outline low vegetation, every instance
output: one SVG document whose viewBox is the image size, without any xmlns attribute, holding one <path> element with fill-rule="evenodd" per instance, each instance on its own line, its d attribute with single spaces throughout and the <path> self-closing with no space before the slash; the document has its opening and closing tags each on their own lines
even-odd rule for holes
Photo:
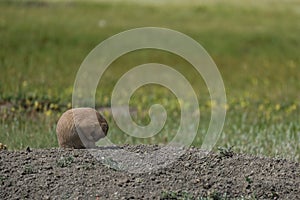
<svg viewBox="0 0 300 200">
<path fill-rule="evenodd" d="M 123 2 L 68 2 L 62 3 L 42 1 L 0 1 L 0 141 L 10 149 L 22 149 L 28 146 L 35 148 L 58 147 L 55 132 L 56 123 L 61 113 L 72 106 L 72 97 L 73 85 L 77 71 L 87 54 L 102 41 L 115 34 L 132 28 L 148 26 L 163 27 L 180 31 L 198 41 L 212 57 L 221 72 L 227 92 L 227 115 L 225 125 L 216 147 L 220 146 L 227 147 L 234 146 L 235 151 L 300 160 L 300 114 L 299 103 L 300 79 L 299 34 L 300 5 L 297 1 L 286 4 L 275 1 L 274 6 L 267 6 L 259 2 L 245 4 L 232 1 L 228 3 L 207 3 L 192 5 L 154 5 Z M 162 63 L 173 67 L 187 77 L 198 95 L 201 112 L 201 121 L 198 134 L 194 141 L 193 146 L 201 146 L 209 122 L 211 103 L 206 87 L 200 75 L 195 72 L 190 64 L 180 57 L 167 52 L 152 50 L 142 50 L 129 53 L 117 59 L 105 73 L 98 86 L 96 97 L 97 108 L 110 106 L 110 96 L 114 85 L 122 74 L 137 65 L 152 62 Z M 168 119 L 163 130 L 153 138 L 141 139 L 128 136 L 118 129 L 109 112 L 103 113 L 108 120 L 110 128 L 108 137 L 116 144 L 157 143 L 167 144 L 176 132 L 180 117 L 179 103 L 170 91 L 160 86 L 146 86 L 138 89 L 131 98 L 130 106 L 138 111 L 134 118 L 138 124 L 146 125 L 149 121 L 148 111 L 150 106 L 156 103 L 162 104 L 168 112 Z"/>
</svg>

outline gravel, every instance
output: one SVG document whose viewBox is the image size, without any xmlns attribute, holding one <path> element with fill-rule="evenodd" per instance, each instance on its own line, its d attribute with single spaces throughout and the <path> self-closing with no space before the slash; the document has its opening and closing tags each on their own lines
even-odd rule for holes
<svg viewBox="0 0 300 200">
<path fill-rule="evenodd" d="M 151 145 L 127 145 L 118 147 L 103 147 L 91 150 L 80 149 L 32 149 L 28 148 L 20 151 L 10 151 L 4 150 L 0 151 L 0 199 L 199 199 L 203 198 L 216 199 L 236 198 L 253 199 L 300 199 L 300 170 L 299 163 L 286 160 L 261 157 L 239 154 L 224 150 L 217 153 L 209 153 L 197 148 L 185 148 Z"/>
</svg>

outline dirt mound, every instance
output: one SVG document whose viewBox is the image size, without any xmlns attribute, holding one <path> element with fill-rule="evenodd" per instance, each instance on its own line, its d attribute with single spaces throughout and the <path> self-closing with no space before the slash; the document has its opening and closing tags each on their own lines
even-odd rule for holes
<svg viewBox="0 0 300 200">
<path fill-rule="evenodd" d="M 278 159 L 265 158 L 236 154 L 223 149 L 219 154 L 206 153 L 196 148 L 189 148 L 174 162 L 167 165 L 163 168 L 158 168 L 142 173 L 130 173 L 115 162 L 114 158 L 102 157 L 100 163 L 89 150 L 38 149 L 19 151 L 0 151 L 0 199 L 128 199 L 201 199 L 198 197 L 209 197 L 213 199 L 233 198 L 234 197 L 274 199 L 300 199 L 300 170 L 299 163 Z M 141 157 L 163 148 L 155 145 L 143 145 L 131 146 L 116 148 L 103 148 L 92 151 L 106 154 L 120 150 L 134 152 Z M 178 152 L 183 151 L 179 148 Z"/>
</svg>

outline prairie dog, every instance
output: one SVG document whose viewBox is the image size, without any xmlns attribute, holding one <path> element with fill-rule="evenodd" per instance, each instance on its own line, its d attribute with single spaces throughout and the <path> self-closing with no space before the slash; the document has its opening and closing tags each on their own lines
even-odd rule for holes
<svg viewBox="0 0 300 200">
<path fill-rule="evenodd" d="M 56 132 L 58 140 L 59 146 L 65 148 L 74 148 L 78 149 L 87 148 L 92 148 L 96 147 L 95 142 L 107 135 L 108 127 L 107 121 L 95 109 L 89 108 L 76 108 L 65 111 L 62 115 L 57 123 Z"/>
</svg>

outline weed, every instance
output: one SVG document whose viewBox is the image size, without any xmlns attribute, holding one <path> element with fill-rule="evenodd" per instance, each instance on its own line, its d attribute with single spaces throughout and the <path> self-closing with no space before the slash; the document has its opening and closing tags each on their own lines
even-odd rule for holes
<svg viewBox="0 0 300 200">
<path fill-rule="evenodd" d="M 62 168 L 70 166 L 73 162 L 74 161 L 74 157 L 73 156 L 70 156 L 66 157 L 62 157 L 56 162 L 57 166 Z"/>
<path fill-rule="evenodd" d="M 161 199 L 177 199 L 177 197 L 178 197 L 176 192 L 172 191 L 163 191 L 161 197 Z"/>
<path fill-rule="evenodd" d="M 213 192 L 208 196 L 211 198 L 213 199 L 211 200 L 225 200 L 230 199 L 226 196 L 228 195 L 225 193 L 223 194 L 215 191 Z"/>
<path fill-rule="evenodd" d="M 254 183 L 253 182 L 253 181 L 250 176 L 246 176 L 245 179 L 248 184 Z"/>
<path fill-rule="evenodd" d="M 32 174 L 37 172 L 38 171 L 34 169 L 32 165 L 28 164 L 26 164 L 23 169 L 22 175 L 28 174 Z"/>
<path fill-rule="evenodd" d="M 162 191 L 161 195 L 161 199 L 175 199 L 186 200 L 190 200 L 195 199 L 193 195 L 186 191 L 177 191 L 179 192 L 173 191 Z"/>
<path fill-rule="evenodd" d="M 4 184 L 4 183 L 7 178 L 8 177 L 6 177 L 2 175 L 0 175 L 0 185 Z"/>
<path fill-rule="evenodd" d="M 233 146 L 226 148 L 222 147 L 218 147 L 219 152 L 219 156 L 222 157 L 231 157 L 235 154 L 234 153 L 232 150 Z"/>
<path fill-rule="evenodd" d="M 0 143 L 0 150 L 7 150 L 7 146 L 4 144 Z"/>
<path fill-rule="evenodd" d="M 95 164 L 93 163 L 87 163 L 89 164 L 85 164 L 81 167 L 85 170 L 90 170 L 95 169 Z"/>
<path fill-rule="evenodd" d="M 124 169 L 124 168 L 121 164 L 114 160 L 110 158 L 104 158 L 104 156 L 101 160 L 102 164 L 107 167 L 114 170 L 119 171 Z"/>
</svg>

